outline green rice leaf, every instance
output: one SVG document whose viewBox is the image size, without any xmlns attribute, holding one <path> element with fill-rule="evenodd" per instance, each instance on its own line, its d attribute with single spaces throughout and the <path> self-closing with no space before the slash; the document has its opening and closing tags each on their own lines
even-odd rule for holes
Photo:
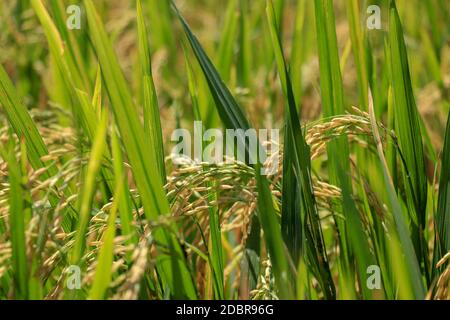
<svg viewBox="0 0 450 320">
<path fill-rule="evenodd" d="M 419 117 L 414 97 L 408 63 L 408 58 L 405 43 L 403 37 L 403 32 L 399 16 L 394 1 L 391 1 L 390 10 L 390 23 L 389 40 L 392 70 L 392 78 L 393 94 L 395 106 L 395 116 L 396 128 L 398 135 L 399 145 L 405 159 L 408 172 L 403 175 L 407 192 L 407 199 L 413 222 L 416 226 L 420 225 L 422 229 L 425 223 L 425 211 L 427 200 L 427 184 L 425 170 L 422 136 L 420 128 Z"/>
<path fill-rule="evenodd" d="M 114 252 L 114 240 L 116 225 L 116 219 L 118 207 L 122 197 L 124 184 L 122 182 L 123 177 L 119 177 L 116 182 L 116 189 L 114 195 L 114 200 L 109 214 L 107 228 L 102 238 L 103 243 L 100 249 L 97 264 L 94 281 L 88 298 L 95 300 L 99 300 L 104 299 L 107 290 L 111 282 L 112 267 Z"/>
<path fill-rule="evenodd" d="M 154 146 L 145 148 L 145 135 L 125 79 L 103 25 L 91 0 L 84 0 L 89 26 L 89 33 L 96 51 L 102 71 L 103 77 L 109 80 L 104 82 L 111 102 L 112 108 L 133 172 L 140 195 L 146 217 L 150 220 L 157 220 L 160 215 L 167 215 L 170 211 L 169 204 L 163 190 L 163 183 L 159 175 L 154 175 L 156 160 L 156 153 Z M 158 258 L 159 270 L 170 289 L 170 294 L 175 297 L 192 299 L 196 297 L 196 290 L 184 259 L 183 253 L 174 235 L 165 230 L 157 228 L 154 235 L 155 239 L 170 252 L 171 258 L 167 260 L 167 255 L 160 254 Z"/>
<path fill-rule="evenodd" d="M 364 46 L 364 35 L 360 18 L 360 6 L 358 0 L 347 0 L 346 3 L 347 10 L 347 14 L 349 18 L 350 32 L 352 47 L 357 70 L 358 82 L 360 105 L 363 110 L 367 110 L 368 106 L 368 91 L 369 81 L 367 71 L 366 52 Z"/>
<path fill-rule="evenodd" d="M 444 145 L 442 153 L 441 176 L 440 174 L 439 186 L 438 205 L 436 215 L 436 227 L 437 229 L 436 242 L 437 247 L 435 255 L 438 260 L 448 252 L 450 252 L 450 172 L 448 169 L 450 166 L 450 113 L 447 122 L 446 132 Z"/>
<path fill-rule="evenodd" d="M 223 81 L 226 83 L 228 82 L 231 74 L 231 69 L 237 31 L 238 26 L 239 16 L 237 9 L 237 0 L 229 1 L 225 15 L 223 26 L 223 30 L 217 53 L 218 69 L 219 72 Z"/>
<path fill-rule="evenodd" d="M 73 265 L 78 265 L 84 253 L 86 245 L 86 232 L 91 218 L 92 208 L 92 201 L 96 192 L 96 178 L 99 173 L 106 148 L 106 141 L 108 120 L 106 111 L 104 112 L 101 120 L 100 125 L 97 129 L 92 148 L 82 189 L 78 206 L 79 208 L 79 219 L 75 241 L 72 251 L 71 261 Z"/>
<path fill-rule="evenodd" d="M 121 224 L 121 231 L 123 236 L 131 237 L 128 242 L 129 243 L 138 244 L 138 238 L 136 233 L 132 224 L 133 220 L 131 197 L 129 189 L 127 188 L 128 184 L 127 178 L 123 167 L 124 163 L 123 160 L 122 151 L 118 135 L 114 127 L 111 131 L 111 142 L 113 159 L 114 175 L 117 185 L 119 182 L 123 185 L 122 188 L 123 192 L 120 192 L 119 209 L 120 218 Z M 129 254 L 128 258 L 131 258 Z"/>
<path fill-rule="evenodd" d="M 159 108 L 155 86 L 153 81 L 151 65 L 150 52 L 148 44 L 148 38 L 145 21 L 143 15 L 141 1 L 137 0 L 137 19 L 139 46 L 139 52 L 143 81 L 144 113 L 144 129 L 146 137 L 154 148 L 155 150 L 158 169 L 163 183 L 166 183 L 166 173 L 164 161 L 164 144 L 162 136 L 160 115 Z"/>
<path fill-rule="evenodd" d="M 380 162 L 383 171 L 384 185 L 387 191 L 388 197 L 388 206 L 393 217 L 392 222 L 395 226 L 395 230 L 389 229 L 393 235 L 393 239 L 387 242 L 391 256 L 392 265 L 398 281 L 395 285 L 399 288 L 399 294 L 404 298 L 408 298 L 423 299 L 425 295 L 425 291 L 416 254 L 414 248 L 411 238 L 409 234 L 400 203 L 397 196 L 384 153 L 378 126 L 376 121 L 373 103 L 369 103 L 369 110 L 370 120 Z"/>
<path fill-rule="evenodd" d="M 36 126 L 26 108 L 21 102 L 12 83 L 3 67 L 0 64 L 0 105 L 2 105 L 4 110 L 13 129 L 17 136 L 24 139 L 28 152 L 29 161 L 35 170 L 45 167 L 44 163 L 41 160 L 42 157 L 48 155 L 48 151 L 41 136 L 40 135 Z M 48 167 L 48 174 L 43 174 L 46 176 L 55 174 L 55 169 L 52 167 Z"/>
<path fill-rule="evenodd" d="M 0 154 L 8 164 L 9 186 L 10 184 L 9 197 L 9 221 L 11 233 L 12 261 L 14 295 L 16 299 L 24 300 L 29 298 L 29 275 L 27 259 L 27 251 L 25 233 L 27 215 L 29 220 L 30 209 L 29 207 L 30 203 L 26 201 L 29 197 L 25 188 L 23 172 L 19 162 L 17 162 L 12 141 L 7 147 L 3 146 Z M 25 151 L 24 146 L 21 151 Z M 22 146 L 26 145 L 22 142 Z"/>
<path fill-rule="evenodd" d="M 293 285 L 289 278 L 290 268 L 283 239 L 281 233 L 280 227 L 276 217 L 277 215 L 274 208 L 272 196 L 267 179 L 261 175 L 261 165 L 256 165 L 256 174 L 258 193 L 258 209 L 260 221 L 264 231 L 265 241 L 273 266 L 275 279 L 280 296 L 283 299 L 292 299 L 294 290 Z"/>
<path fill-rule="evenodd" d="M 329 298 L 334 298 L 335 290 L 328 264 L 320 221 L 318 214 L 312 186 L 310 155 L 309 147 L 303 137 L 289 73 L 286 65 L 283 51 L 279 37 L 276 16 L 272 1 L 268 0 L 266 10 L 276 59 L 282 88 L 287 104 L 285 113 L 286 125 L 285 150 L 289 150 L 284 154 L 283 164 L 289 166 L 283 168 L 284 186 L 289 190 L 283 189 L 285 196 L 283 200 L 283 213 L 287 216 L 283 224 L 285 239 L 289 239 L 290 248 L 294 250 L 293 254 L 298 264 L 300 256 L 300 249 L 305 250 L 314 269 L 325 295 Z M 305 224 L 309 227 L 305 234 L 304 227 L 299 227 L 298 224 Z M 289 229 L 297 225 L 297 229 L 291 230 Z M 298 197 L 294 196 L 298 191 Z M 306 248 L 306 241 L 309 245 Z"/>
<path fill-rule="evenodd" d="M 175 11 L 180 21 L 200 65 L 204 73 L 209 86 L 209 88 L 214 99 L 221 119 L 227 129 L 238 128 L 246 130 L 250 128 L 250 126 L 242 110 L 234 99 L 231 93 L 224 83 L 211 61 L 202 48 L 201 45 L 190 29 L 186 21 L 176 7 L 173 5 Z"/>
</svg>

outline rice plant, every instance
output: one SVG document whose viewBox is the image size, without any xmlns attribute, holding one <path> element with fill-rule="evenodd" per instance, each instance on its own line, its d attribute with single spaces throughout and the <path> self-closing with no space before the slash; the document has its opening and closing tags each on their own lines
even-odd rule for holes
<svg viewBox="0 0 450 320">
<path fill-rule="evenodd" d="M 445 0 L 344 0 L 228 0 L 139 0 L 117 1 L 13 0 L 0 3 L 0 262 L 0 299 L 143 299 L 250 299 L 254 300 L 287 299 L 450 299 L 450 10 Z M 268 141 L 257 136 L 254 148 L 248 138 L 238 134 L 231 145 L 218 144 L 228 155 L 212 162 L 197 158 L 197 150 L 217 152 L 206 132 L 249 132 L 254 129 L 272 131 Z M 194 135 L 187 145 L 190 156 L 181 157 L 174 152 L 180 133 Z"/>
</svg>

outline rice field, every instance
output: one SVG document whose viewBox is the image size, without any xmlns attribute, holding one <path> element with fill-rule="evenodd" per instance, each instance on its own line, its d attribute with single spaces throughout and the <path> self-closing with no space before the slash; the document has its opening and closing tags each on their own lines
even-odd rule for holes
<svg viewBox="0 0 450 320">
<path fill-rule="evenodd" d="M 0 2 L 0 300 L 106 300 L 216 299 L 221 300 L 343 300 L 450 299 L 450 7 L 446 0 L 122 0 L 9 0 Z M 236 133 L 231 142 L 222 140 L 230 132 Z M 267 139 L 261 139 L 261 132 L 271 132 Z"/>
</svg>

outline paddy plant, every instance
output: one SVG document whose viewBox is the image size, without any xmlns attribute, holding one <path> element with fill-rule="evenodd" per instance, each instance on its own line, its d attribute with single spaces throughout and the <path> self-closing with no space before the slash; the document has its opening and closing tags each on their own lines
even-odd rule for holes
<svg viewBox="0 0 450 320">
<path fill-rule="evenodd" d="M 450 80 L 449 11 L 444 1 L 273 0 L 189 1 L 102 1 L 15 0 L 0 4 L 0 240 L 0 299 L 370 299 L 450 299 L 450 141 L 449 92 Z"/>
</svg>

